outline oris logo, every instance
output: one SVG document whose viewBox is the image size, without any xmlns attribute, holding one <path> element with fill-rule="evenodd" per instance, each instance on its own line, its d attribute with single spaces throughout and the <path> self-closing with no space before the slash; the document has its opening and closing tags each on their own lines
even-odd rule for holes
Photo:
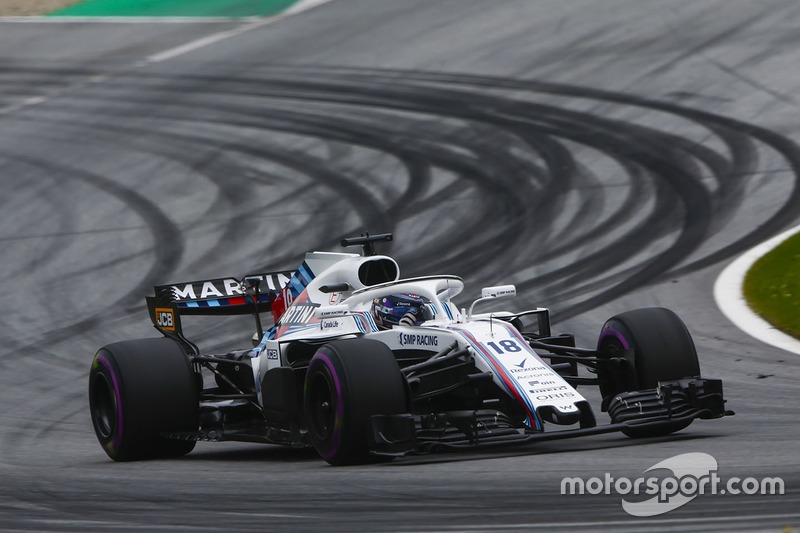
<svg viewBox="0 0 800 533">
<path fill-rule="evenodd" d="M 175 321 L 174 317 L 174 313 L 172 309 L 166 308 L 155 308 L 156 322 L 156 326 L 161 329 L 165 331 L 176 331 Z"/>
</svg>

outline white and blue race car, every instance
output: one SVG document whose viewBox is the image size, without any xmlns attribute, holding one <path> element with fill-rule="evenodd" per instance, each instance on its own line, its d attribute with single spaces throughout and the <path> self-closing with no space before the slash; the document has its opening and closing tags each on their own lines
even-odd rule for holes
<svg viewBox="0 0 800 533">
<path fill-rule="evenodd" d="M 247 441 L 313 448 L 331 465 L 372 462 L 413 453 L 501 446 L 618 431 L 633 437 L 665 435 L 685 428 L 696 418 L 717 418 L 734 413 L 725 410 L 721 380 L 701 378 L 696 349 L 687 328 L 673 312 L 662 308 L 639 309 L 620 314 L 605 322 L 594 349 L 576 348 L 572 334 L 551 334 L 549 312 L 545 307 L 521 312 L 476 312 L 483 302 L 515 296 L 514 285 L 482 288 L 481 296 L 464 309 L 452 303 L 465 287 L 460 277 L 447 275 L 400 279 L 398 264 L 391 257 L 375 254 L 375 242 L 392 240 L 391 233 L 343 240 L 342 246 L 362 245 L 362 254 L 311 252 L 297 271 L 260 274 L 159 286 L 147 301 L 151 319 L 163 337 L 119 342 L 102 347 L 96 354 L 91 367 L 89 387 L 90 409 L 96 435 L 109 457 L 121 461 L 185 455 L 200 441 Z M 181 318 L 196 315 L 253 314 L 258 329 L 250 347 L 223 354 L 204 354 L 184 336 Z M 598 426 L 593 408 L 575 387 L 597 385 L 603 398 L 599 410 L 608 412 L 612 423 Z M 260 318 L 271 311 L 276 324 L 264 332 Z"/>
</svg>

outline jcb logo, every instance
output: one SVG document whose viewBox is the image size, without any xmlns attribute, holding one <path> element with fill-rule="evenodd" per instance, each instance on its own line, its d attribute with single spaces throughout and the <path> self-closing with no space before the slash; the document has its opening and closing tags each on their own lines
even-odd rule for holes
<svg viewBox="0 0 800 533">
<path fill-rule="evenodd" d="M 156 325 L 161 329 L 167 331 L 174 331 L 176 330 L 173 311 L 172 309 L 164 308 L 155 308 L 156 318 Z"/>
</svg>

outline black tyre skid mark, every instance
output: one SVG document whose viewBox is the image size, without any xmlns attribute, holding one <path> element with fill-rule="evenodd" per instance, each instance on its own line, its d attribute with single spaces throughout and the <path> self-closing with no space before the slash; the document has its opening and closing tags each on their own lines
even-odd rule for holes
<svg viewBox="0 0 800 533">
<path fill-rule="evenodd" d="M 36 168 L 48 175 L 59 175 L 61 179 L 82 181 L 105 194 L 114 197 L 139 215 L 145 226 L 149 228 L 154 242 L 150 270 L 122 296 L 108 303 L 105 309 L 88 316 L 84 316 L 69 324 L 46 332 L 34 342 L 30 343 L 21 342 L 11 337 L 4 340 L 13 346 L 12 359 L 23 356 L 29 351 L 35 349 L 38 355 L 49 355 L 63 364 L 65 359 L 56 354 L 50 354 L 51 346 L 74 335 L 88 330 L 97 325 L 101 319 L 106 320 L 128 314 L 129 307 L 141 301 L 143 294 L 149 292 L 153 279 L 162 279 L 175 269 L 183 253 L 183 242 L 181 233 L 164 212 L 153 202 L 139 194 L 133 189 L 124 186 L 112 180 L 83 170 L 47 162 L 43 158 L 35 159 L 14 154 L 2 153 L 0 157 Z M 102 270 L 107 263 L 105 260 L 88 267 L 84 273 L 91 276 Z M 10 359 L 8 355 L 1 360 L 2 365 L 8 364 Z M 53 309 L 53 313 L 63 313 L 64 309 Z"/>
<path fill-rule="evenodd" d="M 560 289 L 571 286 L 576 297 L 582 293 L 574 284 L 588 278 L 588 290 L 613 284 L 587 300 L 563 307 L 555 306 L 559 319 L 573 316 L 642 285 L 702 268 L 728 258 L 780 229 L 798 217 L 796 181 L 800 152 L 794 143 L 763 128 L 686 107 L 590 89 L 484 77 L 402 72 L 327 70 L 312 78 L 293 68 L 290 76 L 278 68 L 268 79 L 244 78 L 229 80 L 210 77 L 185 78 L 158 86 L 157 93 L 194 90 L 196 99 L 225 97 L 208 116 L 223 123 L 299 134 L 371 147 L 429 167 L 446 168 L 473 182 L 483 196 L 476 222 L 450 238 L 460 243 L 460 250 L 439 240 L 402 258 L 407 264 L 433 269 L 458 265 L 458 271 L 476 278 L 491 259 L 507 265 L 507 270 L 577 248 L 606 232 L 615 221 L 609 220 L 575 240 L 555 243 L 555 249 L 544 247 L 521 259 L 518 251 L 525 242 L 546 242 L 546 226 L 560 202 L 574 171 L 558 172 L 575 165 L 558 138 L 590 146 L 616 160 L 630 172 L 647 176 L 658 196 L 659 206 L 624 239 L 625 253 L 607 249 L 560 269 L 545 273 L 520 284 L 522 290 L 542 288 L 557 298 Z M 414 130 L 397 140 L 396 112 L 420 114 L 490 126 L 524 140 L 549 163 L 547 172 L 537 174 L 546 184 L 537 194 L 526 195 L 521 205 L 513 178 L 502 185 L 502 174 L 514 165 L 500 165 L 486 149 L 488 142 L 479 143 L 451 132 L 436 145 L 414 144 Z M 765 143 L 783 155 L 794 173 L 795 185 L 788 202 L 768 221 L 733 243 L 686 265 L 680 264 L 734 213 L 744 197 L 740 177 L 756 172 L 755 142 Z M 671 114 L 707 127 L 731 148 L 731 159 L 686 139 L 641 126 L 555 107 L 474 92 L 482 88 L 545 93 L 617 103 Z M 678 230 L 678 236 L 668 249 L 624 272 L 624 281 L 619 273 L 597 280 L 593 273 L 607 271 L 651 242 L 654 236 L 663 236 Z M 369 113 L 367 120 L 353 120 L 339 112 L 329 115 L 303 110 L 270 109 L 269 102 L 309 102 Z M 721 185 L 713 196 L 701 185 L 697 164 L 706 165 Z M 441 149 L 450 142 L 481 155 L 474 161 Z M 231 97 L 263 100 L 264 109 L 253 109 L 253 102 L 242 104 Z M 171 115 L 179 119 L 182 112 L 172 99 Z M 538 173 L 527 164 L 525 179 Z M 507 215 L 511 205 L 511 216 L 491 218 L 498 210 Z M 410 188 L 403 196 L 406 201 L 415 198 Z M 409 119 L 404 127 L 412 128 L 415 122 Z"/>
</svg>

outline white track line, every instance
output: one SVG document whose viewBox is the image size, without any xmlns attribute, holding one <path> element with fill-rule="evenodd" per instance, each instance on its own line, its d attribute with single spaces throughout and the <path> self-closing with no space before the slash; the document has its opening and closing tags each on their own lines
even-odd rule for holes
<svg viewBox="0 0 800 533">
<path fill-rule="evenodd" d="M 159 63 L 191 52 L 232 37 L 239 35 L 257 28 L 265 26 L 283 18 L 282 16 L 261 19 L 232 29 L 223 31 L 206 36 L 177 47 L 160 52 L 151 56 L 144 60 L 144 63 Z"/>
<path fill-rule="evenodd" d="M 299 13 L 305 11 L 328 2 L 332 0 L 300 0 L 284 12 L 285 15 L 291 15 Z"/>
<path fill-rule="evenodd" d="M 156 23 L 161 24 L 195 24 L 229 22 L 246 23 L 232 29 L 221 31 L 173 48 L 152 55 L 140 62 L 138 66 L 166 61 L 221 41 L 276 22 L 326 3 L 332 0 L 301 0 L 282 13 L 271 17 L 101 17 L 0 17 L 0 22 L 15 23 L 40 23 L 71 24 L 75 23 L 128 24 Z"/>
<path fill-rule="evenodd" d="M 757 260 L 790 237 L 800 232 L 800 225 L 778 235 L 746 252 L 724 269 L 717 279 L 714 286 L 714 295 L 717 305 L 726 317 L 740 329 L 755 338 L 773 346 L 795 353 L 800 355 L 800 341 L 778 330 L 752 311 L 745 301 L 743 294 L 743 283 L 746 273 Z"/>
<path fill-rule="evenodd" d="M 218 42 L 273 23 L 330 1 L 332 0 L 302 0 L 283 13 L 273 17 L 260 19 L 236 28 L 216 33 L 168 50 L 153 55 L 147 58 L 144 63 L 149 64 L 162 62 L 188 53 Z"/>
<path fill-rule="evenodd" d="M 153 55 L 135 64 L 133 68 L 140 67 L 168 60 L 256 28 L 267 25 L 326 3 L 333 0 L 300 0 L 289 9 L 278 15 L 271 17 L 242 17 L 238 18 L 200 17 L 12 17 L 0 17 L 0 22 L 15 22 L 34 23 L 38 22 L 55 23 L 191 23 L 228 22 L 248 22 L 244 25 L 228 30 L 219 32 Z M 26 108 L 38 105 L 60 95 L 65 91 L 86 85 L 104 83 L 111 74 L 99 74 L 48 94 L 31 97 L 5 107 L 0 107 L 0 116 L 7 115 Z"/>
<path fill-rule="evenodd" d="M 279 15 L 267 18 L 257 16 L 241 17 L 220 17 L 156 16 L 133 16 L 127 17 L 121 16 L 0 16 L 0 23 L 37 23 L 60 24 L 87 23 L 110 24 L 202 24 L 232 22 L 241 22 L 271 20 L 275 18 L 281 18 L 302 12 L 332 0 L 301 0 Z"/>
</svg>

